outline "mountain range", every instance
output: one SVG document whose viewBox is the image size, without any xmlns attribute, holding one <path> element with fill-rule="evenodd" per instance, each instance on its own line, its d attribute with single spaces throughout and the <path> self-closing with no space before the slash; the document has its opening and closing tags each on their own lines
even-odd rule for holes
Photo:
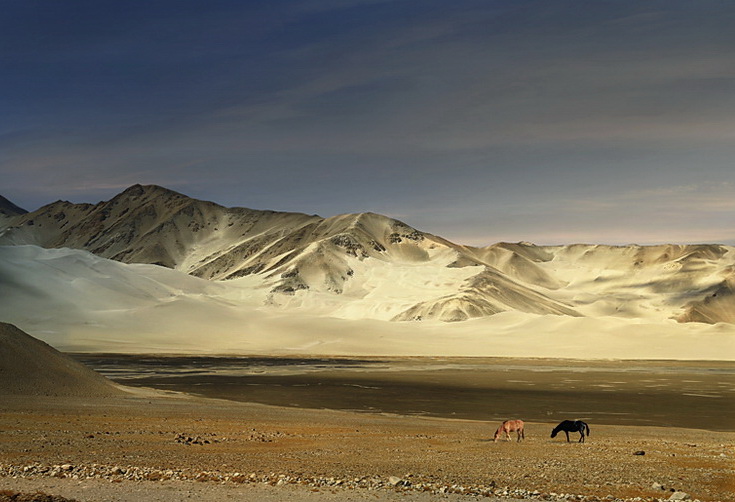
<svg viewBox="0 0 735 502">
<path fill-rule="evenodd" d="M 260 312 L 305 315 L 331 319 L 386 321 L 411 324 L 471 322 L 513 312 L 527 320 L 536 318 L 577 319 L 618 319 L 630 323 L 706 323 L 714 325 L 735 324 L 735 247 L 715 244 L 638 246 L 587 245 L 539 246 L 529 243 L 499 243 L 484 247 L 465 246 L 416 229 L 400 221 L 374 213 L 347 214 L 326 218 L 307 214 L 224 207 L 212 202 L 197 200 L 159 186 L 132 186 L 109 200 L 93 204 L 76 204 L 60 200 L 28 213 L 0 196 L 0 246 L 15 247 L 17 252 L 5 247 L 6 261 L 28 259 L 37 264 L 52 258 L 40 251 L 19 251 L 28 247 L 75 250 L 125 264 L 143 264 L 172 269 L 166 280 L 172 280 L 176 273 L 205 281 L 194 289 L 228 288 L 228 294 L 216 293 L 230 303 L 246 302 Z M 13 273 L 28 264 L 3 268 L 0 253 L 0 284 L 6 292 L 36 287 L 29 278 L 42 283 L 47 279 L 28 270 L 23 278 Z M 150 274 L 152 269 L 109 267 L 113 271 Z M 75 255 L 77 262 L 98 263 L 85 255 Z M 194 282 L 175 279 L 190 286 Z"/>
</svg>

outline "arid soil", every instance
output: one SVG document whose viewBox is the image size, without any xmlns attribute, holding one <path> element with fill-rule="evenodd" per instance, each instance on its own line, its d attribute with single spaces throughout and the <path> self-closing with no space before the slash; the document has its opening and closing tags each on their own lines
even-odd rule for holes
<svg viewBox="0 0 735 502">
<path fill-rule="evenodd" d="M 553 423 L 528 423 L 525 442 L 492 442 L 495 422 L 397 416 L 334 411 L 296 409 L 138 391 L 135 396 L 99 398 L 4 396 L 0 408 L 0 490 L 37 491 L 83 500 L 130 500 L 124 493 L 138 493 L 135 500 L 225 499 L 268 500 L 346 500 L 435 500 L 439 498 L 510 497 L 540 500 L 669 499 L 673 491 L 682 491 L 701 501 L 735 501 L 735 433 L 691 429 L 592 425 L 591 436 L 585 444 L 548 437 Z"/>
</svg>

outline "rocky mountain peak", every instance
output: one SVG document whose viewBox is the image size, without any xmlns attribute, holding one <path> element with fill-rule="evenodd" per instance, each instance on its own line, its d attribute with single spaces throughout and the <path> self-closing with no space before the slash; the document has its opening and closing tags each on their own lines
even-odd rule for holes
<svg viewBox="0 0 735 502">
<path fill-rule="evenodd" d="M 6 198 L 0 195 L 0 216 L 11 217 L 21 215 L 29 212 L 23 209 L 16 205 Z"/>
<path fill-rule="evenodd" d="M 117 200 L 118 201 L 133 200 L 142 198 L 145 199 L 155 198 L 174 199 L 188 199 L 190 198 L 178 192 L 156 185 L 147 185 L 135 184 L 126 189 L 113 198 L 110 202 Z"/>
</svg>

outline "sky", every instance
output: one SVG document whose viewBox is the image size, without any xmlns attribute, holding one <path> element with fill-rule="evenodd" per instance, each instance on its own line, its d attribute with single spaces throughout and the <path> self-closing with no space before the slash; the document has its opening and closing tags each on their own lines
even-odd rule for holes
<svg viewBox="0 0 735 502">
<path fill-rule="evenodd" d="M 414 227 L 468 245 L 487 245 L 498 242 L 642 244 L 702 242 L 735 243 L 735 6 L 731 0 L 569 0 L 267 0 L 209 1 L 7 0 L 0 16 L 0 194 L 29 211 L 58 199 L 90 203 L 109 199 L 132 184 L 155 184 L 223 205 L 324 215 L 372 211 L 399 219 Z"/>
</svg>

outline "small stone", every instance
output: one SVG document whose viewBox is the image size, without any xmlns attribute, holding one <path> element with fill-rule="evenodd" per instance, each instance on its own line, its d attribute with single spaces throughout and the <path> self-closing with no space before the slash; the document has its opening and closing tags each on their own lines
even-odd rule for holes
<svg viewBox="0 0 735 502">
<path fill-rule="evenodd" d="M 645 451 L 641 450 L 633 452 L 633 455 L 641 456 L 645 455 Z"/>
<path fill-rule="evenodd" d="M 684 492 L 678 491 L 676 491 L 670 496 L 668 500 L 673 501 L 679 501 L 688 500 L 690 499 L 690 495 Z"/>
<path fill-rule="evenodd" d="M 652 484 L 652 488 L 658 490 L 665 490 L 665 486 L 657 482 L 655 482 Z"/>
<path fill-rule="evenodd" d="M 388 481 L 391 486 L 400 486 L 404 484 L 404 480 L 401 478 L 394 476 L 390 476 L 392 477 L 389 477 Z"/>
</svg>

